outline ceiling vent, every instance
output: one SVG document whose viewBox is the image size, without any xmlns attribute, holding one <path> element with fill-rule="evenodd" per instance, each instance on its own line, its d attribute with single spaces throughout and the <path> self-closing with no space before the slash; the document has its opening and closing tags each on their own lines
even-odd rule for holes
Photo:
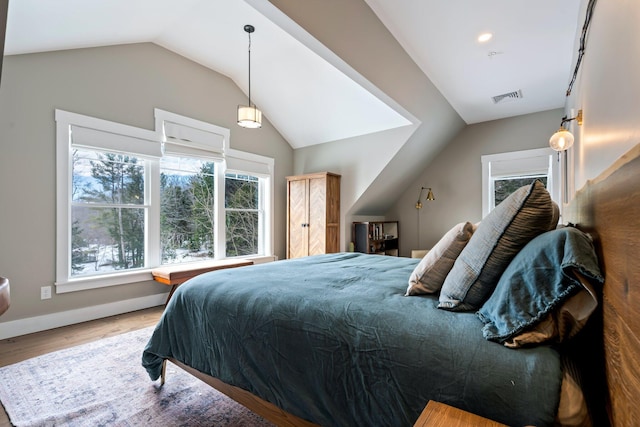
<svg viewBox="0 0 640 427">
<path fill-rule="evenodd" d="M 494 103 L 494 104 L 498 104 L 512 101 L 523 98 L 522 91 L 520 90 L 519 90 L 511 92 L 491 97 Z"/>
</svg>

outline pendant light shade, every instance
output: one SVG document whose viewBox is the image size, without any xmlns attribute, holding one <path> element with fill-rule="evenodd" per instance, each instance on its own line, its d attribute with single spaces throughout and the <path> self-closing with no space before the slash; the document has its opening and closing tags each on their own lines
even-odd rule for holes
<svg viewBox="0 0 640 427">
<path fill-rule="evenodd" d="M 241 127 L 248 128 L 261 128 L 262 112 L 254 106 L 239 105 L 237 113 L 237 122 Z"/>
<path fill-rule="evenodd" d="M 251 25 L 244 25 L 244 31 L 248 33 L 249 40 L 248 55 L 248 105 L 239 105 L 237 112 L 237 122 L 239 126 L 246 128 L 261 128 L 262 112 L 251 103 L 251 35 L 256 29 Z"/>
</svg>

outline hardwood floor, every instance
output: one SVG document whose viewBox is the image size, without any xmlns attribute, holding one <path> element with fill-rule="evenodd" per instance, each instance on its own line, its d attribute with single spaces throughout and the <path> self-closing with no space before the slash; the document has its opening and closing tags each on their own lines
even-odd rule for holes
<svg viewBox="0 0 640 427">
<path fill-rule="evenodd" d="M 164 305 L 147 309 L 105 318 L 73 325 L 12 338 L 0 340 L 0 367 L 12 364 L 47 353 L 120 334 L 155 325 L 163 312 Z M 8 427 L 12 426 L 4 409 L 0 405 L 0 427 Z"/>
</svg>

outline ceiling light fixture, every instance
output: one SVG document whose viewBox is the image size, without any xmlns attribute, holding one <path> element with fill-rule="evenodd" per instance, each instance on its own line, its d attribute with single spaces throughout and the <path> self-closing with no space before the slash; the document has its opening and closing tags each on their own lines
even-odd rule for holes
<svg viewBox="0 0 640 427">
<path fill-rule="evenodd" d="M 564 124 L 571 121 L 576 120 L 578 125 L 582 125 L 583 119 L 582 110 L 579 110 L 577 116 L 569 119 L 565 116 L 562 120 L 560 128 L 557 132 L 553 134 L 549 141 L 550 146 L 553 150 L 558 151 L 564 151 L 571 147 L 574 141 L 574 137 L 572 133 L 565 128 L 564 129 Z"/>
<path fill-rule="evenodd" d="M 479 43 L 484 43 L 492 39 L 493 35 L 492 33 L 482 33 L 484 34 L 480 34 L 477 39 Z"/>
<path fill-rule="evenodd" d="M 262 113 L 256 106 L 251 104 L 251 35 L 255 30 L 254 26 L 250 25 L 244 25 L 244 31 L 248 33 L 249 40 L 248 55 L 248 105 L 238 105 L 237 116 L 237 122 L 239 126 L 246 128 L 261 128 Z"/>
</svg>

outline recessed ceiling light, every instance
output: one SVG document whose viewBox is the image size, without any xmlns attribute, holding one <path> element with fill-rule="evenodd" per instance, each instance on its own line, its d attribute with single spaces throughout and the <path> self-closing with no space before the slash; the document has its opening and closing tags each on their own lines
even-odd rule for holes
<svg viewBox="0 0 640 427">
<path fill-rule="evenodd" d="M 491 33 L 484 33 L 478 36 L 478 41 L 482 43 L 489 41 L 493 36 L 493 34 Z"/>
</svg>

